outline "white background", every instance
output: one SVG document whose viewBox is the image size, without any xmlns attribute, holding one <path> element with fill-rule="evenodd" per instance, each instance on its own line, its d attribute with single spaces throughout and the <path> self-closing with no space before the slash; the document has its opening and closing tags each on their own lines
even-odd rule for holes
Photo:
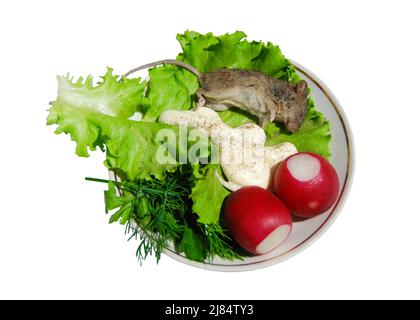
<svg viewBox="0 0 420 320">
<path fill-rule="evenodd" d="M 142 299 L 173 298 L 226 299 L 355 298 L 420 298 L 420 173 L 420 100 L 419 96 L 420 48 L 420 8 L 417 1 L 243 1 L 73 1 L 2 1 L 0 5 L 0 200 L 0 298 L 127 298 Z M 121 227 L 108 224 L 102 201 L 102 186 L 84 181 L 84 176 L 105 177 L 107 172 L 102 165 L 103 155 L 98 153 L 87 159 L 74 156 L 74 143 L 66 136 L 53 134 L 53 128 L 45 126 L 46 109 L 56 93 L 56 75 L 70 72 L 75 75 L 103 74 L 106 66 L 113 66 L 118 74 L 145 62 L 174 57 L 180 51 L 174 35 L 187 29 L 219 34 L 239 30 L 245 31 L 250 39 L 270 41 L 280 45 L 284 53 L 317 74 L 337 96 L 346 111 L 354 133 L 357 152 L 357 170 L 351 194 L 342 212 L 330 229 L 309 248 L 286 262 L 261 270 L 243 273 L 216 273 L 193 268 L 164 257 L 158 267 L 152 258 L 141 268 L 135 258 L 135 243 L 127 243 Z"/>
</svg>

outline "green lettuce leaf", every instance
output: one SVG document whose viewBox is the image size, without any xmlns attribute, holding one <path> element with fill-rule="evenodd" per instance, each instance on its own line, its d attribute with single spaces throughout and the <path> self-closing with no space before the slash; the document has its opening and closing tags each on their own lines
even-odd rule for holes
<svg viewBox="0 0 420 320">
<path fill-rule="evenodd" d="M 250 42 L 245 39 L 246 35 L 243 31 L 237 31 L 231 34 L 227 34 L 219 36 L 214 36 L 211 32 L 203 35 L 193 31 L 187 31 L 183 34 L 178 34 L 177 39 L 181 45 L 183 52 L 179 54 L 177 58 L 194 66 L 201 72 L 207 72 L 223 68 L 232 68 L 256 70 L 272 75 L 274 77 L 289 80 L 293 80 L 293 70 L 290 69 L 291 64 L 284 56 L 279 48 L 271 43 L 255 42 L 257 41 Z"/>
<path fill-rule="evenodd" d="M 149 71 L 150 80 L 148 92 L 148 106 L 142 110 L 147 109 L 145 112 L 144 119 L 146 121 L 155 121 L 164 110 L 187 110 L 192 108 L 195 100 L 194 95 L 198 88 L 198 81 L 195 75 L 192 74 L 186 70 L 177 68 L 171 65 L 167 65 L 154 68 Z"/>
<path fill-rule="evenodd" d="M 85 80 L 81 77 L 75 82 L 68 74 L 66 77 L 62 76 L 57 77 L 58 83 L 58 95 L 60 102 L 71 105 L 83 106 L 86 110 L 90 110 L 113 116 L 120 118 L 129 118 L 134 114 L 141 98 L 146 87 L 146 82 L 139 79 L 120 78 L 112 74 L 112 69 L 108 68 L 105 76 L 101 77 L 102 81 L 95 86 L 93 84 L 93 80 L 92 76 L 88 76 Z"/>
<path fill-rule="evenodd" d="M 83 157 L 89 157 L 88 149 L 94 150 L 98 147 L 107 152 L 105 164 L 109 169 L 115 169 L 120 173 L 125 174 L 128 179 L 150 179 L 152 176 L 161 179 L 166 171 L 173 171 L 177 165 L 172 162 L 163 164 L 159 163 L 156 159 L 156 155 L 163 145 L 163 141 L 157 141 L 157 133 L 162 129 L 173 130 L 174 127 L 159 123 L 140 122 L 127 119 L 135 111 L 144 90 L 144 84 L 138 79 L 128 80 L 124 78 L 119 79 L 111 74 L 113 70 L 109 69 L 102 82 L 97 86 L 93 86 L 90 76 L 85 82 L 81 79 L 74 83 L 69 77 L 59 77 L 58 97 L 50 109 L 47 121 L 48 125 L 57 124 L 56 134 L 65 133 L 70 135 L 72 140 L 76 142 L 76 154 Z"/>
<path fill-rule="evenodd" d="M 231 127 L 235 128 L 247 123 L 257 123 L 258 119 L 255 117 L 237 108 L 232 108 L 218 113 L 221 118 L 223 122 Z"/>
<path fill-rule="evenodd" d="M 219 164 L 207 164 L 205 167 L 197 165 L 193 165 L 194 185 L 192 189 L 191 197 L 193 202 L 193 210 L 198 216 L 198 222 L 205 224 L 218 224 L 221 210 L 224 199 L 231 193 L 222 186 L 216 176 L 216 173 L 222 176 L 221 170 Z"/>
<path fill-rule="evenodd" d="M 186 227 L 181 240 L 176 247 L 177 251 L 181 253 L 185 253 L 187 258 L 196 261 L 204 261 L 207 256 L 207 251 L 206 244 L 204 240 L 201 236 L 197 234 L 190 228 Z"/>
<path fill-rule="evenodd" d="M 117 186 L 114 182 L 110 181 L 108 184 L 108 190 L 104 191 L 105 207 L 105 211 L 106 213 L 123 205 L 128 201 L 131 201 L 133 198 L 133 196 L 129 194 L 123 195 L 125 196 L 120 196 L 117 192 Z"/>
</svg>

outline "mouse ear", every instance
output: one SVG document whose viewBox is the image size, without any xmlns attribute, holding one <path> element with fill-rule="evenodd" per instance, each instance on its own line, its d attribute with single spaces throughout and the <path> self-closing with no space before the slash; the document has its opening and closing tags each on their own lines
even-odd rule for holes
<svg viewBox="0 0 420 320">
<path fill-rule="evenodd" d="M 296 92 L 301 94 L 306 93 L 308 86 L 307 82 L 303 80 L 301 80 L 297 83 L 296 88 Z"/>
</svg>

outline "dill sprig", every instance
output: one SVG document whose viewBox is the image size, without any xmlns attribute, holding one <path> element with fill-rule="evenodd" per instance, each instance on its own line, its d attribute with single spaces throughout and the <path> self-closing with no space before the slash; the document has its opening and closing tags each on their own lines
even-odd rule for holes
<svg viewBox="0 0 420 320">
<path fill-rule="evenodd" d="M 197 222 L 197 215 L 192 212 L 192 204 L 190 196 L 192 186 L 191 173 L 179 169 L 172 173 L 167 173 L 163 180 L 158 179 L 130 181 L 126 180 L 121 182 L 92 178 L 86 178 L 86 180 L 104 183 L 108 183 L 109 190 L 105 191 L 105 200 L 107 211 L 119 208 L 110 218 L 110 224 L 117 221 L 126 226 L 125 232 L 130 235 L 128 240 L 136 239 L 140 242 L 135 254 L 141 264 L 148 256 L 155 256 L 157 262 L 159 262 L 161 255 L 172 242 L 179 252 L 184 252 L 188 258 L 199 261 L 207 259 L 212 260 L 217 256 L 228 260 L 243 259 L 236 251 L 235 245 L 220 224 L 205 225 Z"/>
<path fill-rule="evenodd" d="M 218 224 L 212 224 L 210 225 L 202 225 L 203 232 L 208 240 L 209 247 L 208 250 L 209 259 L 211 260 L 218 256 L 224 259 L 229 260 L 240 260 L 244 259 L 233 249 L 233 242 L 231 238 L 227 235 L 225 230 Z"/>
<path fill-rule="evenodd" d="M 137 228 L 133 228 L 140 242 L 136 254 L 137 257 L 140 262 L 144 261 L 149 255 L 154 255 L 158 263 L 162 253 L 168 246 L 170 242 L 178 241 L 181 239 L 184 228 L 182 222 L 189 209 L 188 200 L 190 191 L 184 180 L 179 179 L 178 174 L 168 174 L 164 180 L 146 180 L 133 182 L 127 181 L 120 183 L 119 188 L 122 190 L 123 194 L 128 193 L 134 196 L 131 217 L 128 223 L 132 226 L 135 222 Z"/>
</svg>

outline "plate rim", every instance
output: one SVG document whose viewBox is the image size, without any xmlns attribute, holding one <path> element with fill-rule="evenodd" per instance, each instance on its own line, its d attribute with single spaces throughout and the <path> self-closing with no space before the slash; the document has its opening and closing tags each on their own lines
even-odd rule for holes
<svg viewBox="0 0 420 320">
<path fill-rule="evenodd" d="M 250 271 L 265 268 L 285 261 L 309 247 L 325 233 L 335 220 L 341 211 L 347 199 L 354 179 L 355 163 L 355 154 L 354 139 L 348 119 L 340 103 L 336 97 L 324 82 L 310 70 L 293 60 L 289 59 L 297 71 L 303 74 L 315 84 L 327 98 L 336 111 L 343 128 L 347 146 L 347 156 L 346 174 L 341 191 L 333 209 L 325 220 L 312 234 L 303 241 L 278 256 L 268 258 L 264 260 L 256 262 L 232 265 L 217 264 L 209 262 L 199 262 L 188 259 L 167 247 L 163 252 L 165 255 L 177 261 L 190 266 L 212 271 L 223 272 L 237 272 Z M 110 170 L 110 177 L 116 177 L 115 173 Z"/>
<path fill-rule="evenodd" d="M 175 260 L 183 263 L 187 265 L 207 270 L 221 272 L 235 272 L 250 271 L 268 267 L 284 261 L 303 251 L 311 245 L 325 233 L 335 220 L 341 211 L 348 197 L 354 179 L 355 163 L 355 154 L 354 139 L 348 119 L 340 103 L 336 97 L 328 87 L 321 79 L 308 69 L 302 65 L 290 59 L 289 60 L 296 69 L 307 77 L 320 89 L 330 102 L 337 114 L 343 127 L 347 145 L 347 170 L 342 189 L 335 206 L 323 223 L 307 238 L 297 245 L 278 256 L 270 258 L 266 260 L 246 264 L 230 265 L 213 264 L 209 262 L 199 262 L 191 260 L 175 252 L 168 248 L 163 252 L 168 256 Z"/>
</svg>

